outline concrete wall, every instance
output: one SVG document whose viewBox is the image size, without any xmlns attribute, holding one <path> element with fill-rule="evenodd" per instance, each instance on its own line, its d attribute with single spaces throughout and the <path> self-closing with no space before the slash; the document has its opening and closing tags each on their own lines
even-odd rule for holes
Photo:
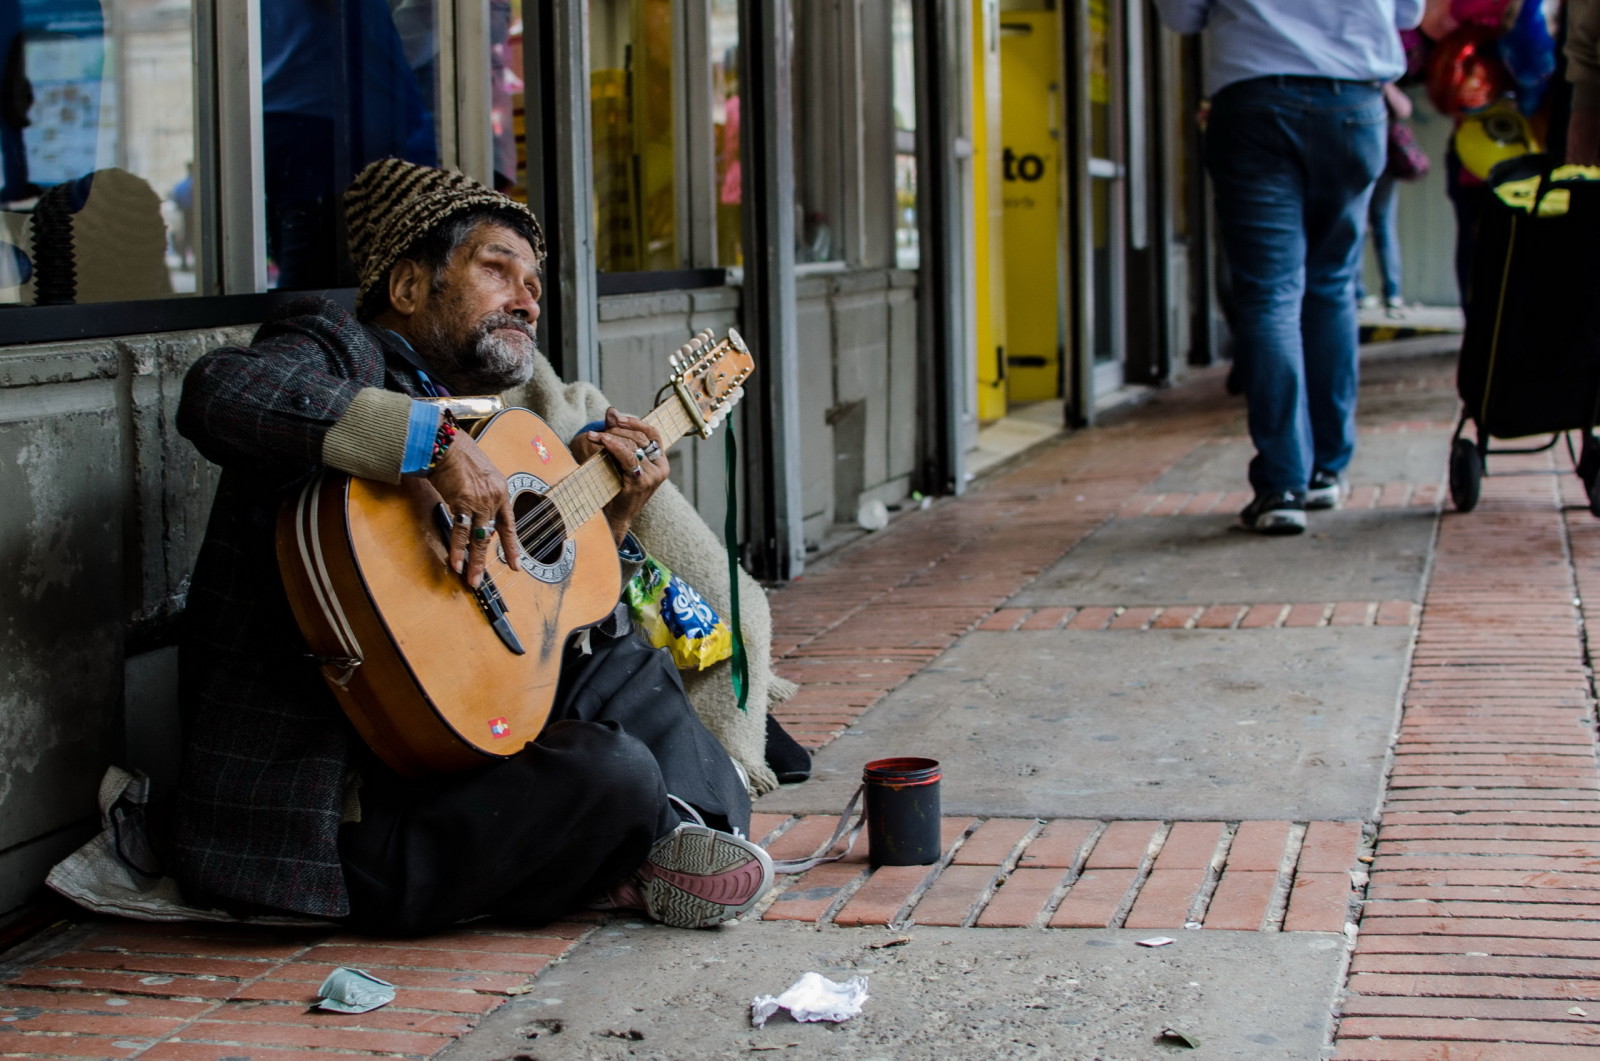
<svg viewBox="0 0 1600 1061">
<path fill-rule="evenodd" d="M 96 785 L 106 765 L 141 750 L 140 765 L 165 774 L 176 764 L 177 723 L 171 688 L 171 650 L 142 651 L 177 614 L 203 529 L 215 474 L 171 426 L 181 374 L 199 353 L 248 329 L 17 348 L 0 355 L 0 586 L 0 831 L 0 915 L 18 906 L 37 888 L 50 864 L 94 831 Z"/>
<path fill-rule="evenodd" d="M 206 349 L 248 340 L 252 327 L 0 349 L 0 643 L 0 918 L 35 895 L 50 865 L 97 829 L 96 784 L 109 762 L 144 769 L 167 791 L 177 778 L 179 740 L 172 635 L 207 518 L 217 473 L 172 426 L 183 374 Z M 838 519 L 852 522 L 861 495 L 893 503 L 905 498 L 915 455 L 916 320 L 913 273 L 869 271 L 814 276 L 801 280 L 802 404 L 807 543 L 821 543 Z M 739 318 L 737 288 L 606 298 L 600 304 L 601 387 L 620 408 L 645 411 L 666 375 L 666 355 L 702 327 L 723 332 Z M 726 504 L 722 440 L 685 440 L 674 454 L 675 479 L 718 529 Z"/>
</svg>

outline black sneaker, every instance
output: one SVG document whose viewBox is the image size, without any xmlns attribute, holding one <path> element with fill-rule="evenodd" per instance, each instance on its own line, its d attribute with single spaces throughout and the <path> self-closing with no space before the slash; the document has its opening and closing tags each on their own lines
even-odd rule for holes
<svg viewBox="0 0 1600 1061">
<path fill-rule="evenodd" d="M 1305 495 L 1304 506 L 1306 510 L 1336 509 L 1342 507 L 1349 494 L 1349 486 L 1346 477 L 1341 473 L 1333 473 L 1319 470 L 1313 472 Z"/>
<path fill-rule="evenodd" d="M 1304 493 L 1297 491 L 1277 491 L 1258 494 L 1240 513 L 1240 523 L 1244 528 L 1258 533 L 1272 535 L 1289 535 L 1303 533 L 1307 524 L 1305 510 L 1307 506 Z"/>
</svg>

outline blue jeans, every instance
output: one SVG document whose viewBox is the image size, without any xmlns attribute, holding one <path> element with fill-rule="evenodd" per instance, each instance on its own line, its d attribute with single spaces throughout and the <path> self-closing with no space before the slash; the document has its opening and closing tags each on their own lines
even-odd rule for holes
<svg viewBox="0 0 1600 1061">
<path fill-rule="evenodd" d="M 1385 300 L 1398 297 L 1401 292 L 1401 250 L 1397 229 L 1397 180 L 1385 172 L 1377 180 L 1372 190 L 1368 217 L 1381 285 L 1381 292 Z M 1366 294 L 1358 271 L 1356 281 L 1356 297 L 1358 301 Z"/>
<path fill-rule="evenodd" d="M 1232 273 L 1236 306 L 1235 341 L 1246 370 L 1249 430 L 1257 451 L 1248 472 L 1256 492 L 1305 491 L 1312 471 L 1343 472 L 1354 451 L 1358 336 L 1354 297 L 1371 187 L 1384 166 L 1387 113 L 1377 83 L 1296 77 L 1271 77 L 1233 83 L 1213 99 L 1205 145 L 1206 163 L 1212 178 L 1220 233 Z"/>
</svg>

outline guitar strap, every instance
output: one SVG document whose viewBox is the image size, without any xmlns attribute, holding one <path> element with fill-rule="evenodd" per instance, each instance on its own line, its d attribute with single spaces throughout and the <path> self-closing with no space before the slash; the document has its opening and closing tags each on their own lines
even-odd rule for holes
<svg viewBox="0 0 1600 1061">
<path fill-rule="evenodd" d="M 748 711 L 748 666 L 740 617 L 738 541 L 739 529 L 737 480 L 737 449 L 734 420 L 734 410 L 730 406 L 726 415 L 725 472 L 727 496 L 725 524 L 725 541 L 728 554 L 730 591 L 730 622 L 732 638 L 731 678 L 738 706 L 742 712 Z"/>
</svg>

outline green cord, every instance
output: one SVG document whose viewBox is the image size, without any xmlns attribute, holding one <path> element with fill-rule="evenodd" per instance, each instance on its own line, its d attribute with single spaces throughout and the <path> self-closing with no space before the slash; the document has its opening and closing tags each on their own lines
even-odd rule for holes
<svg viewBox="0 0 1600 1061">
<path fill-rule="evenodd" d="M 731 673 L 733 687 L 740 711 L 747 711 L 748 687 L 748 666 L 740 618 L 738 544 L 738 508 L 736 471 L 737 461 L 737 445 L 735 436 L 733 410 L 727 410 L 725 460 L 727 499 L 725 526 L 725 539 L 728 556 L 730 584 L 730 617 L 732 640 Z"/>
</svg>

